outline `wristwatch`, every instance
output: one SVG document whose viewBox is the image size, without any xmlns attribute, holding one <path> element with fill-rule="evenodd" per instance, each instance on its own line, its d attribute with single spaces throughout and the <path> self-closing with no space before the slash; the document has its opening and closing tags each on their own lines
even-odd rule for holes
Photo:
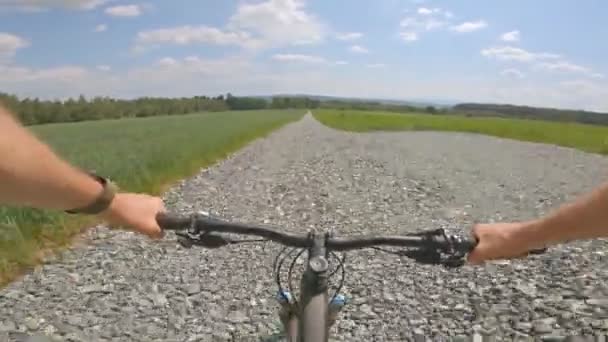
<svg viewBox="0 0 608 342">
<path fill-rule="evenodd" d="M 116 185 L 110 180 L 100 176 L 95 173 L 96 172 L 89 171 L 88 174 L 94 179 L 99 182 L 103 186 L 102 190 L 95 200 L 90 204 L 84 207 L 66 210 L 67 213 L 72 214 L 81 214 L 94 215 L 98 214 L 102 212 L 108 208 L 112 202 L 115 196 L 118 189 Z"/>
</svg>

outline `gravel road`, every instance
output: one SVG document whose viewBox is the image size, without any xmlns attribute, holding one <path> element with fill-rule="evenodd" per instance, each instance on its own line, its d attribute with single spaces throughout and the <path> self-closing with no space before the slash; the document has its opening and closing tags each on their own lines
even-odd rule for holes
<svg viewBox="0 0 608 342">
<path fill-rule="evenodd" d="M 607 179 L 608 158 L 553 146 L 519 142 L 471 134 L 428 132 L 374 133 L 359 134 L 334 131 L 308 116 L 256 141 L 229 158 L 170 189 L 165 196 L 168 208 L 181 214 L 204 209 L 228 219 L 281 226 L 290 231 L 303 231 L 309 228 L 333 228 L 337 234 L 364 233 L 399 233 L 439 227 L 467 231 L 473 222 L 523 219 L 542 214 Z M 0 340 L 28 341 L 28 336 L 47 335 L 54 341 L 258 341 L 279 331 L 271 269 L 278 247 L 270 244 L 241 245 L 219 250 L 183 249 L 177 246 L 173 233 L 155 243 L 135 234 L 98 227 L 87 232 L 81 243 L 0 292 Z M 493 263 L 478 267 L 466 266 L 457 270 L 417 264 L 398 256 L 371 250 L 348 252 L 344 293 L 349 300 L 332 332 L 337 341 L 368 341 L 441 340 L 448 337 L 490 334 L 503 341 L 523 337 L 552 337 L 555 342 L 569 335 L 596 335 L 608 333 L 607 259 L 608 245 L 602 239 L 555 247 L 544 255 L 517 261 Z"/>
</svg>

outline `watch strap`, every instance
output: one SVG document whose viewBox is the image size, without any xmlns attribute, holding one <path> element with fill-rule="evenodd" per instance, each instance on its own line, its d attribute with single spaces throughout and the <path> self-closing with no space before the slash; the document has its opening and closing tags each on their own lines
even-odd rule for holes
<svg viewBox="0 0 608 342">
<path fill-rule="evenodd" d="M 82 214 L 95 215 L 100 213 L 107 209 L 110 205 L 114 198 L 117 191 L 117 188 L 115 184 L 109 180 L 90 172 L 89 173 L 90 177 L 91 176 L 103 186 L 101 193 L 97 197 L 94 202 L 84 207 L 66 210 L 67 213 L 72 214 Z"/>
</svg>

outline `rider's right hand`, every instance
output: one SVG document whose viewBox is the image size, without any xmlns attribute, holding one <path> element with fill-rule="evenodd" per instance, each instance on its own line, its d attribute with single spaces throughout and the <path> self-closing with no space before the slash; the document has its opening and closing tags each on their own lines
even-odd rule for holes
<svg viewBox="0 0 608 342">
<path fill-rule="evenodd" d="M 515 222 L 511 223 L 476 224 L 473 228 L 473 236 L 479 241 L 474 250 L 468 256 L 468 262 L 472 264 L 480 264 L 486 261 L 500 259 L 510 259 L 522 257 L 535 247 L 531 245 L 531 241 L 527 233 L 531 228 L 531 223 L 525 222 Z"/>
</svg>

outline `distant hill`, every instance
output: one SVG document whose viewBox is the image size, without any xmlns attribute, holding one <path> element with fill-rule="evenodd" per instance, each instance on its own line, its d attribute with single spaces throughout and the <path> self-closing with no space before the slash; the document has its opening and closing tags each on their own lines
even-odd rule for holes
<svg viewBox="0 0 608 342">
<path fill-rule="evenodd" d="M 575 122 L 590 124 L 608 125 L 608 113 L 604 113 L 578 110 L 570 110 L 550 108 L 522 106 L 502 104 L 466 103 L 461 103 L 452 107 L 452 111 L 462 113 L 471 116 L 483 116 L 519 118 L 556 121 Z"/>
<path fill-rule="evenodd" d="M 346 97 L 319 95 L 301 94 L 274 94 L 272 95 L 251 96 L 254 97 L 263 98 L 269 100 L 275 97 L 307 98 L 324 102 L 335 101 L 341 102 L 366 103 L 375 103 L 387 105 L 392 105 L 407 106 L 423 108 L 430 106 L 433 106 L 439 108 L 448 107 L 455 103 L 451 101 L 437 100 L 438 101 L 430 100 L 406 100 L 390 99 L 368 98 Z"/>
<path fill-rule="evenodd" d="M 445 100 L 404 100 L 346 97 L 303 94 L 276 94 L 264 96 L 255 96 L 269 101 L 279 98 L 301 99 L 306 98 L 316 101 L 320 101 L 320 107 L 327 108 L 335 108 L 359 110 L 384 110 L 398 112 L 424 111 L 432 114 L 437 113 L 452 115 L 463 115 L 477 117 L 502 117 L 552 121 L 569 122 L 575 122 L 587 124 L 608 125 L 608 113 L 604 113 L 581 110 L 548 108 L 505 104 L 479 103 L 458 103 Z"/>
</svg>

